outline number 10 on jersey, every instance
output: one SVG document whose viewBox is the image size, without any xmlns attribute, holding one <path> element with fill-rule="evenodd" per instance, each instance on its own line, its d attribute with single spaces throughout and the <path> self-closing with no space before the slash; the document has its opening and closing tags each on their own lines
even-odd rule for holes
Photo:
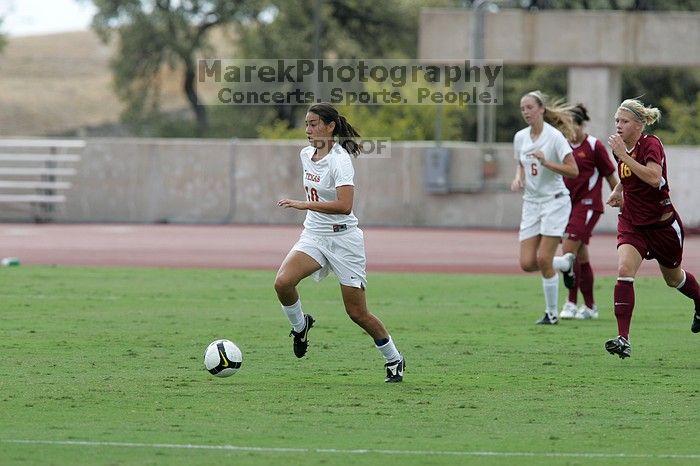
<svg viewBox="0 0 700 466">
<path fill-rule="evenodd" d="M 317 202 L 319 201 L 318 191 L 314 188 L 309 189 L 309 187 L 305 186 L 306 195 L 308 201 L 312 201 Z"/>
</svg>

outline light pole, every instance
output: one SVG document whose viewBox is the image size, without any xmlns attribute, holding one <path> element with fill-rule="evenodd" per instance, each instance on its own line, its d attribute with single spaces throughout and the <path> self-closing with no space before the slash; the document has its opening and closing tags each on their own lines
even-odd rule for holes
<svg viewBox="0 0 700 466">
<path fill-rule="evenodd" d="M 471 8 L 473 15 L 473 58 L 480 61 L 485 59 L 485 17 L 487 12 L 496 13 L 499 11 L 498 5 L 492 0 L 475 0 L 472 4 Z M 492 103 L 487 109 L 483 104 L 477 106 L 477 142 L 482 143 L 486 142 L 493 143 L 495 139 L 495 116 Z"/>
<path fill-rule="evenodd" d="M 312 46 L 312 57 L 316 62 L 315 66 L 318 66 L 318 61 L 321 57 L 321 50 L 320 43 L 322 30 L 321 17 L 321 6 L 322 0 L 314 0 L 313 9 L 313 22 L 314 28 Z M 312 84 L 313 88 L 312 90 L 316 100 L 321 96 L 320 87 L 317 77 L 315 76 Z"/>
</svg>

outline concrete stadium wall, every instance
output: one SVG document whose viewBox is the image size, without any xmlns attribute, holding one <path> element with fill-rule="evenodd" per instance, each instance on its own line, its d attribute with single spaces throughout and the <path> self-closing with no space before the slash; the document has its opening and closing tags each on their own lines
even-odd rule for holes
<svg viewBox="0 0 700 466">
<path fill-rule="evenodd" d="M 541 64 L 587 66 L 693 66 L 700 64 L 700 12 L 636 12 L 601 10 L 595 11 L 575 10 L 539 10 L 505 9 L 498 12 L 485 14 L 484 39 L 485 57 L 502 60 L 509 64 Z M 423 9 L 420 16 L 419 57 L 458 63 L 467 58 L 476 56 L 473 38 L 473 14 L 470 9 L 460 8 Z"/>
<path fill-rule="evenodd" d="M 88 139 L 75 176 L 69 177 L 74 186 L 65 193 L 68 200 L 52 215 L 56 222 L 81 222 L 290 224 L 303 222 L 304 212 L 278 208 L 276 202 L 283 197 L 302 199 L 301 169 L 298 153 L 304 141 L 143 139 Z M 431 142 L 392 143 L 390 158 L 360 158 L 355 161 L 357 193 L 355 203 L 355 212 L 363 225 L 427 227 L 468 227 L 513 229 L 518 228 L 522 194 L 509 192 L 509 186 L 516 169 L 510 144 L 493 145 L 494 176 L 483 177 L 485 167 L 481 147 L 472 143 L 446 143 L 442 146 L 450 150 L 449 181 L 451 192 L 447 194 L 432 194 L 426 191 L 424 181 L 426 151 L 435 145 Z M 669 175 L 674 202 L 688 226 L 700 226 L 700 210 L 694 205 L 695 175 L 700 172 L 700 159 L 697 147 L 668 147 Z M 32 221 L 32 216 L 25 206 L 0 205 L 0 221 Z M 599 225 L 599 231 L 612 231 L 615 227 L 615 212 L 609 208 Z"/>
<path fill-rule="evenodd" d="M 634 96 L 622 95 L 621 66 L 648 67 L 687 67 L 696 68 L 700 66 L 700 12 L 654 12 L 563 10 L 540 10 L 504 9 L 497 12 L 482 11 L 482 16 L 467 8 L 421 9 L 418 57 L 445 63 L 461 63 L 465 60 L 482 56 L 488 59 L 501 60 L 507 65 L 559 65 L 567 67 L 568 80 L 566 97 L 570 103 L 582 102 L 587 106 L 591 120 L 587 126 L 592 135 L 608 135 L 614 126 L 614 113 L 620 101 Z M 660 102 L 646 102 L 656 106 Z M 481 19 L 483 28 L 477 27 Z"/>
</svg>

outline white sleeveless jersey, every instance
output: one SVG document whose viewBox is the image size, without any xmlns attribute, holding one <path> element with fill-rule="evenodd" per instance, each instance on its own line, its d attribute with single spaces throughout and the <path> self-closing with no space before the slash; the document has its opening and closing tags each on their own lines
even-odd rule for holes
<svg viewBox="0 0 700 466">
<path fill-rule="evenodd" d="M 305 147 L 300 153 L 303 170 L 303 181 L 306 197 L 308 201 L 328 202 L 337 200 L 336 187 L 349 185 L 354 186 L 354 170 L 350 154 L 339 144 L 335 143 L 329 153 L 322 159 L 317 162 L 311 161 L 316 149 L 312 146 Z M 313 233 L 325 235 L 341 234 L 358 226 L 358 220 L 352 212 L 348 214 L 328 214 L 307 210 L 306 218 L 304 222 L 305 229 Z"/>
<path fill-rule="evenodd" d="M 563 163 L 565 156 L 573 151 L 562 133 L 551 125 L 545 122 L 542 132 L 534 143 L 530 137 L 530 126 L 517 132 L 514 138 L 515 159 L 523 166 L 525 177 L 523 200 L 540 202 L 551 198 L 556 195 L 568 195 L 569 191 L 566 187 L 562 175 L 546 168 L 531 154 L 538 150 L 543 152 L 547 161 Z"/>
</svg>

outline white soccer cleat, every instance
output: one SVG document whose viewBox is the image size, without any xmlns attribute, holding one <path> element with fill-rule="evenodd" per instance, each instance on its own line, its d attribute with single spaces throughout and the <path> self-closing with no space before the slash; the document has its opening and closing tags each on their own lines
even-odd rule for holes
<svg viewBox="0 0 700 466">
<path fill-rule="evenodd" d="M 576 304 L 569 301 L 564 304 L 559 314 L 559 318 L 564 319 L 575 319 L 578 310 Z"/>
<path fill-rule="evenodd" d="M 563 256 L 569 263 L 569 267 L 564 271 L 562 271 L 562 276 L 564 284 L 567 289 L 573 289 L 576 283 L 576 278 L 574 270 L 574 265 L 576 258 L 574 254 L 569 252 Z"/>
<path fill-rule="evenodd" d="M 592 308 L 588 308 L 587 306 L 583 305 L 576 311 L 575 319 L 580 320 L 587 320 L 598 319 L 598 310 L 596 305 L 594 304 Z"/>
</svg>

